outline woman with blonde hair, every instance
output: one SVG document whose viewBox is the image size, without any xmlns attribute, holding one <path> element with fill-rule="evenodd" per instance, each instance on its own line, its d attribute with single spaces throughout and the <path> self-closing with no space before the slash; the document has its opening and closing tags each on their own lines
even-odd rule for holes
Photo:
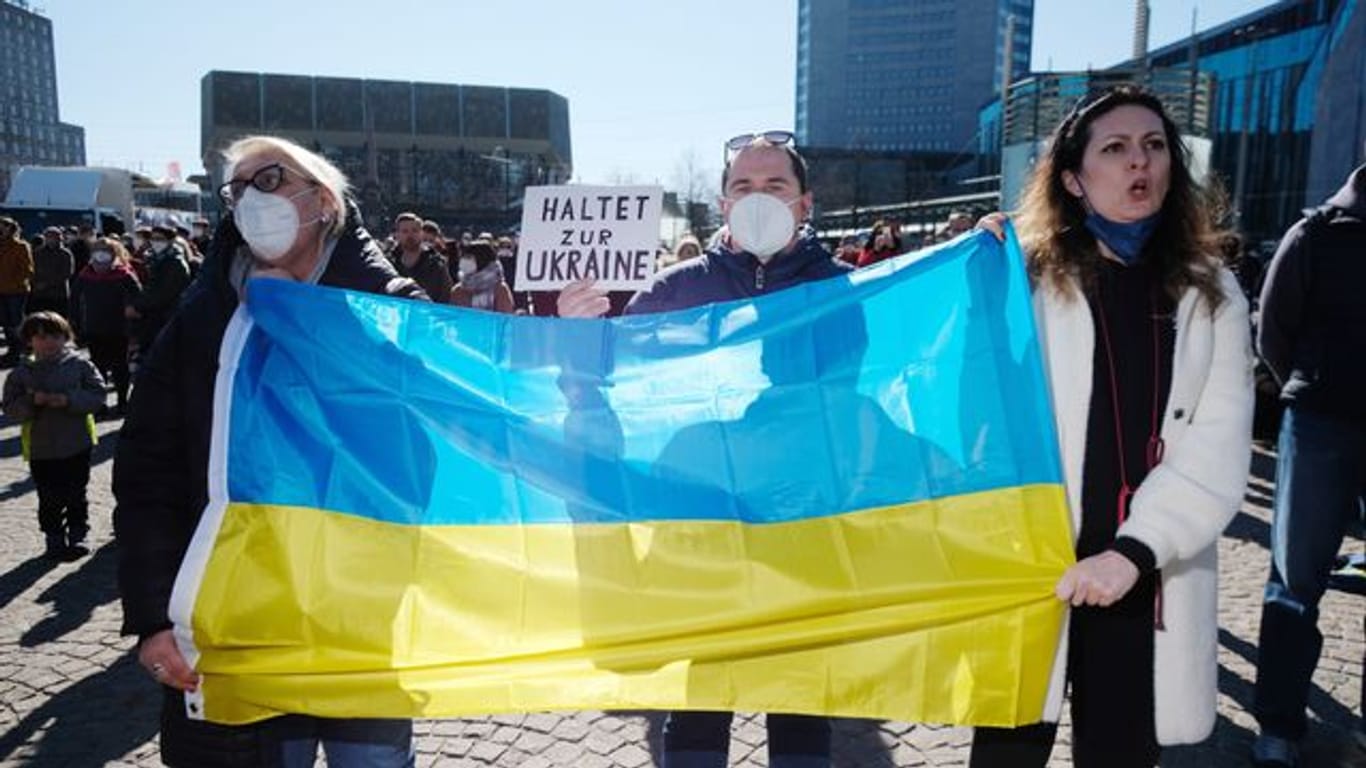
<svg viewBox="0 0 1366 768">
<path fill-rule="evenodd" d="M 403 720 L 345 719 L 286 716 L 247 726 L 224 726 L 187 718 L 184 693 L 196 690 L 198 680 L 173 636 L 169 612 L 172 590 L 185 551 L 206 505 L 214 388 L 220 345 L 252 277 L 270 277 L 374 293 L 426 299 L 412 281 L 399 277 L 362 224 L 361 213 L 349 197 L 347 177 L 326 159 L 285 139 L 250 135 L 227 147 L 222 197 L 227 208 L 201 272 L 141 366 L 114 463 L 115 527 L 120 549 L 119 579 L 126 633 L 138 635 L 138 660 L 164 691 L 160 744 L 162 761 L 170 766 L 313 766 L 320 741 L 332 767 L 412 766 L 411 723 Z"/>
<path fill-rule="evenodd" d="M 1134 768 L 1156 765 L 1163 745 L 1198 742 L 1212 732 L 1216 711 L 1216 546 L 1219 535 L 1241 504 L 1248 466 L 1253 397 L 1247 304 L 1233 276 L 1219 264 L 1210 211 L 1190 173 L 1178 130 L 1157 98 L 1125 85 L 1089 95 L 1060 124 L 1036 168 L 1016 223 L 1034 287 L 1033 297 L 1053 400 L 1078 560 L 1056 584 L 1056 596 L 1073 608 L 1057 655 L 1042 724 L 1011 729 L 977 728 L 970 766 L 1044 767 L 1054 740 L 1065 686 L 1070 684 L 1073 763 L 1080 768 Z M 1000 234 L 1003 218 L 995 213 L 980 224 Z"/>
</svg>

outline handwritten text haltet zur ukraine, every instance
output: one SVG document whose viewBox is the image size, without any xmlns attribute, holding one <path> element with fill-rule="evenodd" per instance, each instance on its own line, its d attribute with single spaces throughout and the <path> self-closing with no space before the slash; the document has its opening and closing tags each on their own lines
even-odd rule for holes
<svg viewBox="0 0 1366 768">
<path fill-rule="evenodd" d="M 629 221 L 643 219 L 650 195 L 600 195 L 559 198 L 550 196 L 542 202 L 540 218 L 542 222 L 562 224 L 554 248 L 528 252 L 527 275 L 534 280 L 572 281 L 583 279 L 606 280 L 643 280 L 652 272 L 653 251 L 648 249 L 620 249 L 613 246 L 611 226 L 597 226 L 598 222 Z"/>
</svg>

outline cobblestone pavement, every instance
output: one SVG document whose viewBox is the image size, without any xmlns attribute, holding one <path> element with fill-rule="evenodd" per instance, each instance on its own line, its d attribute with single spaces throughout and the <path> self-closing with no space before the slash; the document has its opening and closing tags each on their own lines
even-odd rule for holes
<svg viewBox="0 0 1366 768">
<path fill-rule="evenodd" d="M 0 435 L 0 766 L 158 766 L 156 733 L 159 693 L 133 660 L 131 640 L 119 636 L 120 611 L 115 586 L 116 557 L 111 528 L 110 464 L 119 423 L 103 422 L 91 482 L 93 555 L 73 564 L 50 565 L 36 557 L 42 548 L 35 513 L 36 500 L 19 449 L 18 428 L 6 424 Z M 456 721 L 424 721 L 417 724 L 418 765 L 524 767 L 638 768 L 655 764 L 663 718 L 655 713 L 588 713 L 491 717 Z M 1167 750 L 1162 765 L 1195 768 L 1241 767 L 1256 727 L 1250 714 L 1261 588 L 1268 568 L 1268 506 L 1274 458 L 1258 451 L 1244 509 L 1231 526 L 1221 544 L 1222 571 L 1219 722 L 1215 734 L 1201 746 Z M 1310 700 L 1313 725 L 1307 744 L 1306 766 L 1366 766 L 1366 753 L 1359 752 L 1349 737 L 1359 700 L 1363 634 L 1361 598 L 1334 592 L 1324 601 L 1321 627 L 1327 639 Z M 836 766 L 965 766 L 969 733 L 966 729 L 843 720 L 836 725 Z M 762 719 L 741 716 L 733 727 L 732 765 L 754 768 L 766 765 Z M 1064 728 L 1052 765 L 1069 766 Z"/>
</svg>

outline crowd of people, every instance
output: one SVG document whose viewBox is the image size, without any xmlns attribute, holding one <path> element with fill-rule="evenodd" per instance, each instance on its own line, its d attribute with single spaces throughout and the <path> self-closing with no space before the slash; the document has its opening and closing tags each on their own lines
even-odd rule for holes
<svg viewBox="0 0 1366 768">
<path fill-rule="evenodd" d="M 1053 749 L 1064 698 L 1070 698 L 1073 762 L 1081 768 L 1156 765 L 1164 746 L 1199 742 L 1214 729 L 1217 688 L 1216 543 L 1243 500 L 1255 407 L 1249 294 L 1260 293 L 1257 350 L 1287 409 L 1280 437 L 1270 572 L 1261 631 L 1255 712 L 1262 730 L 1251 756 L 1261 766 L 1297 766 L 1310 678 L 1318 659 L 1317 609 L 1349 519 L 1360 510 L 1366 485 L 1366 307 L 1353 292 L 1366 281 L 1366 168 L 1356 170 L 1340 192 L 1289 232 L 1269 266 L 1250 279 L 1215 211 L 1190 171 L 1178 130 L 1157 97 L 1124 85 L 1086 96 L 1056 128 L 1012 222 L 1024 248 L 1057 424 L 1077 561 L 1056 583 L 1056 597 L 1071 607 L 1041 723 L 975 731 L 972 766 L 1044 766 Z M 92 419 L 104 411 L 108 380 L 124 423 L 113 467 L 125 632 L 138 636 L 138 659 L 165 692 L 160 754 L 168 766 L 313 765 L 320 744 L 333 767 L 413 765 L 410 722 L 287 715 L 244 727 L 187 719 L 184 695 L 199 683 L 173 638 L 168 607 L 175 578 L 207 499 L 213 392 L 220 342 L 253 277 L 272 277 L 504 313 L 583 317 L 660 312 L 762 295 L 813 280 L 832 278 L 978 227 L 1003 237 L 1005 216 L 955 213 L 925 241 L 914 242 L 894 221 L 878 222 L 867 234 L 826 245 L 805 225 L 816 195 L 790 133 L 771 131 L 731 139 L 721 183 L 723 228 L 705 245 L 691 234 L 660 255 L 661 272 L 638 294 L 607 292 L 584 280 L 557 292 L 517 292 L 514 236 L 471 232 L 447 239 L 437 224 L 405 211 L 384 242 L 367 233 L 344 174 L 324 158 L 284 139 L 261 136 L 242 138 L 226 150 L 225 217 L 213 235 L 154 226 L 124 239 L 50 229 L 31 247 L 14 221 L 0 218 L 0 304 L 11 373 L 4 386 L 4 411 L 23 424 L 50 557 L 84 555 Z M 674 712 L 664 728 L 664 765 L 671 768 L 726 766 L 730 714 Z M 778 768 L 830 766 L 830 726 L 825 718 L 775 714 L 768 718 L 770 765 Z"/>
</svg>

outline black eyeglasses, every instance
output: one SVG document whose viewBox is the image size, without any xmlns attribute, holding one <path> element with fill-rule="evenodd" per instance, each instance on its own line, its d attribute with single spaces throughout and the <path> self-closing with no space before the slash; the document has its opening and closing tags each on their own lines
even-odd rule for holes
<svg viewBox="0 0 1366 768">
<path fill-rule="evenodd" d="M 222 185 L 218 190 L 221 198 L 230 207 L 240 200 L 248 185 L 264 193 L 272 193 L 281 187 L 286 181 L 286 172 L 293 174 L 303 181 L 310 184 L 316 183 L 300 172 L 278 163 L 272 163 L 257 170 L 247 179 L 234 179 Z"/>
</svg>

